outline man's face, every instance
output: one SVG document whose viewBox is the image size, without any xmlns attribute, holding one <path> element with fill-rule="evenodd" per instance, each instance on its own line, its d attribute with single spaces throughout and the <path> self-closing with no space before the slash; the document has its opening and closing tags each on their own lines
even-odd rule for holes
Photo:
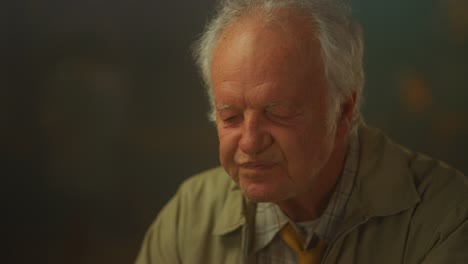
<svg viewBox="0 0 468 264">
<path fill-rule="evenodd" d="M 280 24 L 262 22 L 261 18 L 245 17 L 226 29 L 220 38 L 214 52 L 211 67 L 211 73 L 214 96 L 217 111 L 216 120 L 220 146 L 220 161 L 227 172 L 239 185 L 248 199 L 259 202 L 269 201 L 276 202 L 296 197 L 308 191 L 316 184 L 320 184 L 323 169 L 327 164 L 335 146 L 335 130 L 329 126 L 328 95 L 323 65 L 320 56 L 320 47 L 318 41 L 310 37 L 311 28 L 300 19 L 287 19 Z"/>
</svg>

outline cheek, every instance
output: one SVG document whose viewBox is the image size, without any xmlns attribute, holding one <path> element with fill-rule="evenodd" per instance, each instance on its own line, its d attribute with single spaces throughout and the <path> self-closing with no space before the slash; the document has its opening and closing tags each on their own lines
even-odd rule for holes
<svg viewBox="0 0 468 264">
<path fill-rule="evenodd" d="M 280 148 L 283 156 L 287 164 L 288 169 L 292 174 L 296 174 L 303 170 L 307 170 L 307 168 L 313 160 L 317 159 L 321 148 L 321 140 L 318 139 L 318 135 L 314 134 L 309 131 L 297 129 L 298 130 L 282 131 L 278 131 L 275 134 L 276 141 Z"/>
<path fill-rule="evenodd" d="M 234 156 L 236 152 L 238 145 L 239 138 L 234 131 L 229 131 L 221 129 L 218 129 L 219 147 L 219 152 L 221 164 L 227 169 L 230 169 L 227 167 L 233 166 L 234 162 Z"/>
<path fill-rule="evenodd" d="M 302 153 L 302 157 L 307 157 L 307 159 L 302 158 L 303 166 L 308 168 L 308 170 L 315 170 L 320 169 L 329 158 L 331 150 L 333 144 L 331 143 L 332 137 L 328 132 L 328 130 L 324 124 L 323 126 L 319 127 L 311 128 L 305 131 L 299 136 L 301 142 L 299 142 L 301 148 L 300 151 Z"/>
<path fill-rule="evenodd" d="M 281 145 L 281 149 L 290 169 L 294 169 L 291 167 L 295 167 L 298 165 L 303 163 L 304 156 L 308 155 L 307 151 L 308 149 L 309 142 L 307 142 L 302 138 L 298 137 L 298 135 L 291 133 L 284 137 L 283 136 L 283 140 L 279 144 Z"/>
</svg>

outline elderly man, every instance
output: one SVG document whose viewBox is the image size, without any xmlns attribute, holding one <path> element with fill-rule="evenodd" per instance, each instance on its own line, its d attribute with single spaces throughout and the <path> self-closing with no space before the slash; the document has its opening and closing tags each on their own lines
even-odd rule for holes
<svg viewBox="0 0 468 264">
<path fill-rule="evenodd" d="M 441 162 L 410 151 L 392 142 L 380 132 L 365 125 L 361 119 L 359 109 L 363 84 L 361 35 L 359 25 L 354 21 L 345 5 L 335 0 L 227 0 L 221 2 L 217 13 L 196 45 L 196 58 L 207 85 L 212 108 L 212 118 L 218 130 L 221 167 L 202 173 L 187 180 L 175 196 L 161 212 L 147 233 L 136 264 L 160 263 L 380 263 L 468 263 L 468 185 L 465 176 Z"/>
</svg>

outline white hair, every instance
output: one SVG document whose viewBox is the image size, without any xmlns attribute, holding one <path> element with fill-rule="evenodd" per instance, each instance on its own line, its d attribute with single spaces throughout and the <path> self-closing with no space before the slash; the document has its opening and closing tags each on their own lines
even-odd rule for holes
<svg viewBox="0 0 468 264">
<path fill-rule="evenodd" d="M 251 13 L 260 14 L 269 20 L 275 18 L 279 9 L 291 8 L 304 14 L 317 30 L 317 34 L 311 37 L 317 38 L 320 42 L 322 58 L 329 90 L 332 112 L 337 112 L 343 99 L 356 93 L 356 102 L 352 120 L 352 132 L 355 132 L 356 125 L 361 118 L 360 108 L 362 99 L 362 91 L 364 84 L 364 75 L 362 63 L 363 48 L 361 27 L 351 15 L 351 9 L 341 0 L 221 0 L 214 17 L 207 25 L 200 38 L 194 44 L 194 56 L 205 83 L 211 106 L 210 120 L 215 121 L 216 113 L 210 73 L 211 60 L 218 40 L 224 29 L 234 23 L 241 17 Z"/>
</svg>

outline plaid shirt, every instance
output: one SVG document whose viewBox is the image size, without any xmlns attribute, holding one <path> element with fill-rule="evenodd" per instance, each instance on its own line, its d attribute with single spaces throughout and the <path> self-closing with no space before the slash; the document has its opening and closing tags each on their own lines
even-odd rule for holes
<svg viewBox="0 0 468 264">
<path fill-rule="evenodd" d="M 358 138 L 355 134 L 350 139 L 346 160 L 342 174 L 331 198 L 324 212 L 319 219 L 311 221 L 299 223 L 295 223 L 286 216 L 276 204 L 270 203 L 258 203 L 256 212 L 255 225 L 255 250 L 257 254 L 257 264 L 278 264 L 297 263 L 297 256 L 282 240 L 277 234 L 286 223 L 291 223 L 300 234 L 305 238 L 306 244 L 309 244 L 315 235 L 329 244 L 336 234 L 336 229 L 342 220 L 346 205 L 353 186 L 358 164 L 359 148 Z"/>
</svg>

